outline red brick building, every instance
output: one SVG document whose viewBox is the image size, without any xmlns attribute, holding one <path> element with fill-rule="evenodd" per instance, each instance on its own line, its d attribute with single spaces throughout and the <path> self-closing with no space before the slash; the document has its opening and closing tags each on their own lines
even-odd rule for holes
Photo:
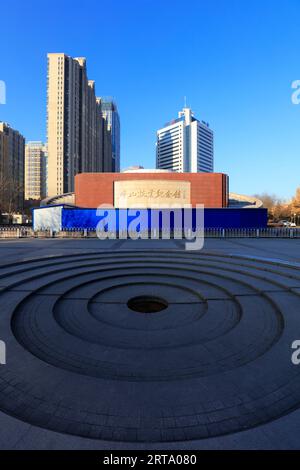
<svg viewBox="0 0 300 470">
<path fill-rule="evenodd" d="M 222 208 L 228 206 L 228 176 L 222 173 L 178 173 L 168 172 L 164 173 L 158 172 L 140 172 L 125 173 L 83 173 L 75 176 L 75 203 L 77 207 L 90 208 L 95 208 L 102 204 L 108 204 L 115 205 L 115 182 L 123 181 L 140 182 L 144 181 L 147 186 L 151 185 L 151 181 L 156 182 L 156 187 L 159 182 L 169 181 L 179 182 L 189 182 L 190 194 L 190 202 L 194 208 L 196 204 L 203 204 L 207 208 Z"/>
</svg>

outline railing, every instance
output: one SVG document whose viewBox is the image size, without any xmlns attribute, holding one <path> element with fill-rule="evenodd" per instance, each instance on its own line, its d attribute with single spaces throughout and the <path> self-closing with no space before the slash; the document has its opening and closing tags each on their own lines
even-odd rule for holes
<svg viewBox="0 0 300 470">
<path fill-rule="evenodd" d="M 29 238 L 34 236 L 34 232 L 32 228 L 32 227 L 27 226 L 23 226 L 17 225 L 19 226 L 0 226 L 0 238 Z"/>
<path fill-rule="evenodd" d="M 206 228 L 204 231 L 204 236 L 208 238 L 300 238 L 300 228 L 272 227 L 267 227 L 265 228 L 225 228 L 227 229 L 219 228 Z M 73 229 L 63 228 L 58 236 L 63 237 L 77 237 L 81 235 L 81 237 L 97 237 L 95 229 L 91 228 L 81 228 Z M 167 230 L 159 232 L 159 236 L 168 235 L 170 231 Z M 181 231 L 177 231 L 178 238 L 182 236 Z M 174 238 L 174 232 L 171 233 L 171 238 Z M 116 237 L 121 238 L 118 233 Z M 150 232 L 149 237 L 150 239 Z"/>
<path fill-rule="evenodd" d="M 206 228 L 203 235 L 207 238 L 300 238 L 300 228 L 277 228 L 269 227 L 267 228 L 228 228 L 224 229 L 220 228 Z M 72 229 L 64 228 L 59 232 L 55 232 L 52 230 L 34 231 L 32 227 L 24 226 L 0 226 L 0 239 L 3 238 L 94 238 L 98 237 L 94 228 L 76 228 Z M 181 231 L 169 232 L 168 230 L 160 231 L 154 229 L 152 232 L 147 232 L 143 233 L 145 238 L 159 238 L 169 237 L 172 238 L 184 238 Z M 126 232 L 122 233 L 117 233 L 117 238 L 126 238 Z M 188 235 L 191 236 L 191 230 Z M 201 235 L 200 231 L 197 235 Z"/>
<path fill-rule="evenodd" d="M 224 229 L 220 228 L 209 228 L 205 229 L 205 237 L 212 238 L 300 238 L 300 228 L 272 227 L 268 227 L 266 228 L 231 228 L 233 229 L 228 228 Z"/>
</svg>

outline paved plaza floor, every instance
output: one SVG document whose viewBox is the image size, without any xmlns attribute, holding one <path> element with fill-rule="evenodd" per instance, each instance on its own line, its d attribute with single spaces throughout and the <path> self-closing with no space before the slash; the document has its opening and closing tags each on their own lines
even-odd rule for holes
<svg viewBox="0 0 300 470">
<path fill-rule="evenodd" d="M 6 343 L 6 365 L 0 365 L 0 449 L 300 449 L 300 367 L 292 363 L 292 343 L 300 338 L 300 239 L 233 239 L 206 239 L 202 251 L 187 251 L 183 240 L 170 240 L 27 239 L 0 241 L 0 339 Z"/>
</svg>

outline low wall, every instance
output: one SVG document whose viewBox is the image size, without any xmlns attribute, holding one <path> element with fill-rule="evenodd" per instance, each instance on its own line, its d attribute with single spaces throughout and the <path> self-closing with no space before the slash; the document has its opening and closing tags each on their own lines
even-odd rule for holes
<svg viewBox="0 0 300 470">
<path fill-rule="evenodd" d="M 267 209 L 232 209 L 228 208 L 220 209 L 208 209 L 204 209 L 204 224 L 205 228 L 263 228 L 267 226 Z M 61 224 L 62 230 L 67 229 L 95 229 L 101 217 L 96 215 L 96 209 L 63 209 Z M 124 214 L 127 210 L 120 209 L 116 209 L 116 230 L 119 230 L 119 219 L 120 214 Z M 192 228 L 195 229 L 196 215 L 196 209 L 190 209 L 192 217 Z M 150 211 L 148 209 L 148 227 L 151 228 Z M 171 218 L 170 228 L 174 229 L 174 218 Z M 136 217 L 132 216 L 128 218 L 128 225 Z M 160 228 L 162 227 L 160 218 Z M 181 211 L 181 208 L 175 211 Z"/>
<path fill-rule="evenodd" d="M 62 206 L 56 207 L 40 208 L 33 209 L 33 227 L 35 231 L 40 230 L 52 230 L 57 232 L 61 230 L 80 229 L 96 230 L 97 224 L 104 218 L 98 215 L 95 209 L 66 208 Z M 214 209 L 206 208 L 204 211 L 204 224 L 205 228 L 262 228 L 267 226 L 267 209 L 240 209 L 220 208 Z M 110 215 L 115 214 L 116 218 L 114 230 L 119 230 L 120 220 L 126 218 L 127 227 L 121 226 L 126 229 L 139 213 L 138 211 L 136 215 L 128 216 L 127 209 L 108 210 L 103 215 Z M 182 215 L 182 227 L 185 217 L 189 216 L 191 228 L 195 229 L 196 225 L 196 209 L 187 209 L 183 214 L 182 209 L 177 209 L 173 212 Z M 157 213 L 161 213 L 166 211 L 152 210 L 147 209 L 147 213 L 149 230 L 153 225 L 151 218 L 151 213 Z M 170 222 L 170 228 L 173 229 L 176 217 L 171 215 Z M 159 228 L 162 228 L 162 218 L 160 215 L 159 220 Z M 135 210 L 131 210 L 135 215 Z M 182 228 L 177 226 L 175 228 Z"/>
<path fill-rule="evenodd" d="M 204 224 L 205 228 L 262 228 L 267 226 L 267 209 L 235 209 L 225 208 L 223 209 L 204 209 Z M 61 223 L 62 229 L 95 229 L 101 217 L 96 215 L 96 209 L 62 209 L 62 219 Z M 120 216 L 123 216 L 127 209 L 116 209 L 116 230 L 119 229 Z M 196 209 L 189 209 L 191 211 L 192 227 L 194 230 L 196 226 Z M 148 209 L 148 228 L 152 228 L 151 215 L 151 211 Z M 175 217 L 171 217 L 170 229 L 174 229 L 174 221 Z M 134 220 L 135 215 L 128 218 L 128 225 Z M 162 220 L 160 217 L 160 223 L 159 228 L 162 228 Z M 181 208 L 173 212 L 182 212 Z M 160 212 L 154 209 L 153 212 Z M 108 209 L 107 213 L 112 212 Z M 182 219 L 184 220 L 184 215 Z"/>
<path fill-rule="evenodd" d="M 139 210 L 129 209 L 106 209 L 102 216 L 97 214 L 97 209 L 87 209 L 73 208 L 61 206 L 50 206 L 46 208 L 37 208 L 33 209 L 33 227 L 34 231 L 41 231 L 50 230 L 54 232 L 58 232 L 66 230 L 95 230 L 99 222 L 105 217 L 109 216 L 111 220 L 115 218 L 113 230 L 118 231 L 120 227 L 124 230 L 128 228 L 140 214 Z M 267 227 L 267 209 L 242 209 L 220 208 L 213 209 L 204 208 L 204 229 L 215 228 L 263 228 Z M 146 219 L 145 229 L 157 228 L 161 229 L 163 220 L 162 213 L 166 216 L 166 220 L 171 220 L 167 225 L 171 230 L 175 228 L 180 230 L 184 226 L 195 230 L 199 220 L 196 225 L 196 209 L 176 209 L 171 212 L 171 218 L 168 210 L 146 209 Z"/>
</svg>

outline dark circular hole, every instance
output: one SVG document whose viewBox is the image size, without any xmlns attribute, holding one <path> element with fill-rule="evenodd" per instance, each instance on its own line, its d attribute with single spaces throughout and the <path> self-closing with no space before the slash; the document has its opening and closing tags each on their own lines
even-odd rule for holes
<svg viewBox="0 0 300 470">
<path fill-rule="evenodd" d="M 168 307 L 168 302 L 165 300 L 158 297 L 150 296 L 138 296 L 130 299 L 127 303 L 127 305 L 131 310 L 142 313 L 154 313 L 162 311 Z"/>
</svg>

